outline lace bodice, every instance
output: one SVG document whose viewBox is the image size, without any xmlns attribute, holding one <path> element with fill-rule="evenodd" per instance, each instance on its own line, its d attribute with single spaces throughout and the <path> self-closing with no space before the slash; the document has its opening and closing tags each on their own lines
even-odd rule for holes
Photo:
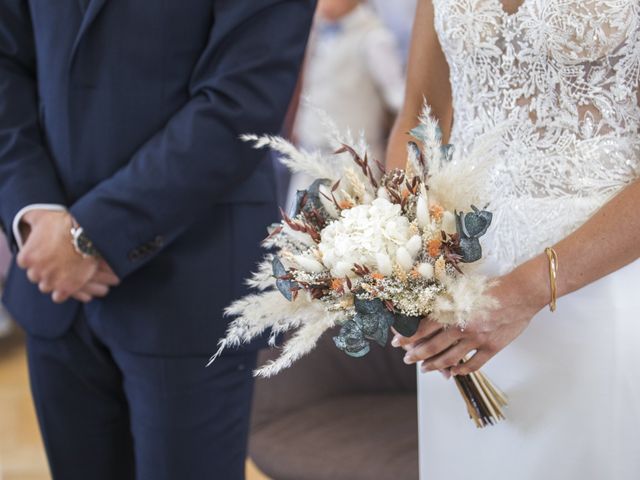
<svg viewBox="0 0 640 480">
<path fill-rule="evenodd" d="M 610 198 L 640 173 L 640 112 L 638 91 L 640 70 L 640 2 L 636 0 L 526 0 L 515 14 L 506 13 L 500 0 L 434 0 L 435 24 L 441 45 L 449 63 L 454 105 L 454 123 L 451 141 L 456 147 L 455 160 L 463 162 L 480 137 L 495 136 L 497 162 L 492 168 L 490 199 L 496 218 L 488 256 L 497 261 L 501 272 L 536 254 L 545 246 L 561 239 L 585 221 Z"/>
</svg>

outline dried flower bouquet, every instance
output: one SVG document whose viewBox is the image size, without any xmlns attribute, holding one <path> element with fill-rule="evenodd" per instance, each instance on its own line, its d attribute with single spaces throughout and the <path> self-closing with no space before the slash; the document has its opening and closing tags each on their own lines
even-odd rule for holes
<svg viewBox="0 0 640 480">
<path fill-rule="evenodd" d="M 482 161 L 470 161 L 461 166 L 450 161 L 451 146 L 441 144 L 439 129 L 426 106 L 418 127 L 411 132 L 417 142 L 409 142 L 406 169 L 385 172 L 383 165 L 368 158 L 364 141 L 355 143 L 348 133 L 344 137 L 328 122 L 328 130 L 337 148 L 334 156 L 300 151 L 281 138 L 246 135 L 242 139 L 254 143 L 256 148 L 270 147 L 280 153 L 291 171 L 305 173 L 315 179 L 308 189 L 298 192 L 294 211 L 289 215 L 282 213 L 283 221 L 271 227 L 264 246 L 274 253 L 268 254 L 248 283 L 259 292 L 234 302 L 225 312 L 234 317 L 214 359 L 225 349 L 249 342 L 269 329 L 273 346 L 282 332 L 295 331 L 283 347 L 281 357 L 257 370 L 256 375 L 268 377 L 279 372 L 313 349 L 321 335 L 334 327 L 340 327 L 334 339 L 337 348 L 354 357 L 366 356 L 373 342 L 383 346 L 387 343 L 391 326 L 402 335 L 413 336 L 422 318 L 427 317 L 451 328 L 464 328 L 472 317 L 494 306 L 494 300 L 487 295 L 488 279 L 475 272 L 474 264 L 483 258 L 480 240 L 491 224 L 492 213 L 472 206 L 482 200 Z M 503 418 L 504 396 L 481 372 L 455 378 L 472 419 L 480 428 Z M 481 147 L 475 155 L 483 155 Z"/>
</svg>

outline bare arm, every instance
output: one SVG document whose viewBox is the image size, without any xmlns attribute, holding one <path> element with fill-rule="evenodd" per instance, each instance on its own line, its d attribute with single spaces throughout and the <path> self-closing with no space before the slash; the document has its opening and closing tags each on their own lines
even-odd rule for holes
<svg viewBox="0 0 640 480">
<path fill-rule="evenodd" d="M 497 286 L 489 293 L 499 300 L 499 307 L 492 311 L 486 320 L 473 322 L 463 331 L 455 328 L 443 329 L 438 323 L 424 319 L 416 335 L 411 338 L 395 337 L 393 344 L 407 349 L 406 363 L 423 362 L 422 371 L 451 369 L 454 374 L 466 374 L 478 369 L 521 334 L 533 318 L 550 300 L 550 283 L 547 257 L 542 251 L 537 256 L 500 278 Z M 558 297 L 577 290 L 627 265 L 640 257 L 640 179 L 636 179 L 606 204 L 581 227 L 554 246 L 559 258 Z M 447 65 L 433 26 L 433 10 L 430 0 L 420 0 L 414 30 L 406 99 L 402 112 L 396 124 L 388 151 L 387 168 L 402 168 L 406 157 L 405 146 L 408 139 L 406 133 L 414 126 L 422 104 L 423 94 L 432 107 L 433 113 L 440 121 L 445 142 L 449 136 L 453 115 Z M 478 351 L 469 362 L 459 366 L 459 361 L 472 351 Z"/>
<path fill-rule="evenodd" d="M 627 265 L 640 257 L 640 180 L 636 180 L 607 203 L 585 224 L 554 246 L 559 258 L 558 296 L 562 296 L 577 290 Z M 538 307 L 544 306 L 549 300 L 548 258 L 542 253 L 515 269 L 511 276 L 519 283 L 528 284 L 532 297 L 537 299 Z"/>
<path fill-rule="evenodd" d="M 439 120 L 445 142 L 449 138 L 453 115 L 448 65 L 440 45 L 434 25 L 434 14 L 431 0 L 419 0 L 415 18 L 407 76 L 407 84 L 404 104 L 393 128 L 387 152 L 387 169 L 404 168 L 406 160 L 406 146 L 410 138 L 407 133 L 417 125 L 419 115 L 425 99 L 431 106 L 433 116 Z"/>
<path fill-rule="evenodd" d="M 499 279 L 499 283 L 490 293 L 499 301 L 499 306 L 485 320 L 473 322 L 463 332 L 459 329 L 442 329 L 440 325 L 427 319 L 423 320 L 418 333 L 412 338 L 395 337 L 394 345 L 403 347 L 408 351 L 405 360 L 408 364 L 423 361 L 422 371 L 451 369 L 452 374 L 467 374 L 480 368 L 489 360 L 507 346 L 525 330 L 537 312 L 546 307 L 550 299 L 548 258 L 542 253 Z M 606 204 L 589 220 L 581 227 L 554 246 L 559 258 L 558 296 L 562 296 L 579 289 L 619 269 L 640 258 L 640 178 L 632 183 Z M 478 350 L 471 360 L 463 365 L 458 365 L 459 361 L 473 350 Z"/>
</svg>

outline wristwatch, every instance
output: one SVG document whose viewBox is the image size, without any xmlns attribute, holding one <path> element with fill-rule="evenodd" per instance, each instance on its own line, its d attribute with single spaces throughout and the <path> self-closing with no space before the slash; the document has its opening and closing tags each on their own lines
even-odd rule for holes
<svg viewBox="0 0 640 480">
<path fill-rule="evenodd" d="M 96 258 L 101 256 L 93 243 L 84 232 L 83 228 L 77 224 L 74 219 L 71 231 L 72 243 L 76 252 L 84 257 L 92 257 Z"/>
</svg>

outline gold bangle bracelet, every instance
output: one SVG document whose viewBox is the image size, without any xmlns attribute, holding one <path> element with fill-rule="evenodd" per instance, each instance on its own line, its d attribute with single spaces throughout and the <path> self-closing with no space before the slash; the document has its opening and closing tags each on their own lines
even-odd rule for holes
<svg viewBox="0 0 640 480">
<path fill-rule="evenodd" d="M 550 289 L 550 297 L 549 308 L 551 312 L 556 312 L 557 292 L 557 286 L 558 264 L 558 257 L 556 252 L 553 248 L 549 247 L 545 249 L 545 253 L 548 259 L 549 267 Z"/>
</svg>

